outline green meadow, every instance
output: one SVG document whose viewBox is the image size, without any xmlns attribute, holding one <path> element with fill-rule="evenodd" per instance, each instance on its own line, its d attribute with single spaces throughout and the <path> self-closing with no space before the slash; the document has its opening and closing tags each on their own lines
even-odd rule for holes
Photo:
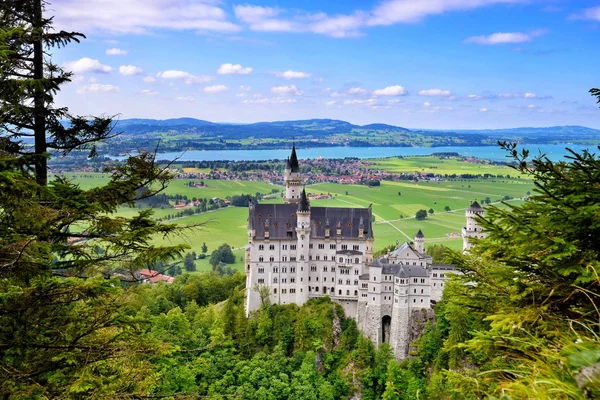
<svg viewBox="0 0 600 400">
<path fill-rule="evenodd" d="M 487 174 L 500 175 L 504 175 L 508 174 L 514 176 L 518 174 L 515 170 L 507 166 L 501 166 L 486 164 L 481 164 L 466 162 L 462 161 L 462 158 L 455 157 L 449 158 L 441 158 L 433 156 L 417 156 L 413 157 L 393 157 L 381 159 L 374 159 L 368 160 L 375 163 L 364 168 L 378 169 L 393 173 L 407 173 L 420 172 L 442 174 L 467 174 L 482 175 Z"/>
<path fill-rule="evenodd" d="M 373 187 L 324 183 L 306 186 L 306 192 L 320 194 L 329 193 L 333 198 L 325 200 L 312 200 L 312 206 L 343 207 L 368 207 L 371 203 L 375 217 L 374 230 L 376 251 L 397 241 L 410 240 L 420 228 L 426 236 L 426 244 L 443 244 L 456 249 L 462 248 L 462 239 L 458 236 L 465 221 L 465 210 L 472 200 L 482 201 L 488 198 L 496 204 L 507 195 L 516 203 L 533 188 L 532 182 L 524 179 L 485 179 L 430 181 L 382 181 L 380 186 Z M 191 247 L 190 251 L 201 254 L 202 243 L 206 242 L 209 253 L 224 242 L 231 245 L 236 255 L 236 267 L 243 270 L 243 248 L 247 242 L 247 226 L 248 209 L 241 207 L 230 207 L 190 216 L 171 221 L 183 225 L 203 225 L 197 228 L 186 230 L 180 235 L 171 239 L 157 238 L 156 245 L 185 243 Z M 506 167 L 471 164 L 452 159 L 444 160 L 433 157 L 410 157 L 412 158 L 376 160 L 380 164 L 376 167 L 396 172 L 409 172 L 417 169 L 444 174 L 459 173 L 481 174 L 485 173 L 505 175 L 514 171 Z M 189 187 L 190 180 L 172 180 L 164 193 L 186 195 L 190 198 L 223 198 L 244 193 L 258 193 L 267 194 L 280 187 L 262 182 L 205 180 L 206 188 Z M 108 180 L 106 175 L 98 173 L 66 173 L 66 177 L 75 180 L 82 188 L 87 189 L 105 184 Z M 418 221 L 413 217 L 419 209 L 434 210 L 424 221 Z M 118 215 L 131 216 L 138 212 L 136 208 L 121 207 Z M 173 209 L 154 209 L 155 216 L 161 218 L 173 213 Z M 211 269 L 207 259 L 196 261 L 199 271 Z M 268 202 L 282 202 L 280 195 L 276 195 Z M 451 211 L 446 212 L 444 207 L 449 207 Z"/>
</svg>

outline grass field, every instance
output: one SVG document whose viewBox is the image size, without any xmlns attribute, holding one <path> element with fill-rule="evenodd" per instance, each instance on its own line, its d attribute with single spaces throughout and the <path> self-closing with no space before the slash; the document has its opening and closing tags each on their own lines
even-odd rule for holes
<svg viewBox="0 0 600 400">
<path fill-rule="evenodd" d="M 375 163 L 375 165 L 368 166 L 364 168 L 379 169 L 394 173 L 404 173 L 421 172 L 441 174 L 470 174 L 481 175 L 485 174 L 502 175 L 508 174 L 512 176 L 519 175 L 514 169 L 506 166 L 501 166 L 463 162 L 461 158 L 452 158 L 444 159 L 432 156 L 421 156 L 417 157 L 406 157 L 400 158 L 396 157 L 367 160 Z"/>
<path fill-rule="evenodd" d="M 419 228 L 426 235 L 426 245 L 439 243 L 458 249 L 462 247 L 462 239 L 448 237 L 452 232 L 459 233 L 465 222 L 465 209 L 473 199 L 480 201 L 488 197 L 495 203 L 505 196 L 521 198 L 534 187 L 530 181 L 523 179 L 479 179 L 436 182 L 422 181 L 416 183 L 408 181 L 382 181 L 380 186 L 370 188 L 362 185 L 318 184 L 305 187 L 309 193 L 330 193 L 334 198 L 326 200 L 315 200 L 311 202 L 312 206 L 344 207 L 367 207 L 372 204 L 375 221 L 374 230 L 376 251 L 397 241 L 401 242 L 412 238 Z M 210 221 L 204 228 L 186 231 L 180 236 L 169 240 L 157 239 L 156 245 L 188 243 L 193 251 L 200 255 L 202 243 L 206 242 L 210 252 L 223 243 L 231 245 L 236 256 L 236 267 L 243 270 L 243 263 L 239 258 L 244 255 L 243 248 L 247 242 L 247 208 L 230 207 L 206 213 L 173 220 L 180 224 L 196 224 Z M 205 180 L 206 188 L 187 187 L 188 180 L 174 180 L 165 191 L 169 194 L 180 194 L 200 198 L 225 197 L 245 193 L 270 193 L 273 188 L 282 188 L 261 182 L 231 181 L 217 181 Z M 76 180 L 84 189 L 106 184 L 106 175 L 90 173 L 69 173 L 67 177 Z M 423 221 L 418 221 L 413 217 L 419 209 L 431 209 L 435 212 Z M 122 206 L 117 214 L 130 217 L 138 211 Z M 206 260 L 197 260 L 197 270 L 207 270 L 211 267 Z M 160 217 L 173 213 L 173 209 L 155 209 L 155 216 Z M 268 202 L 282 202 L 278 195 Z M 450 207 L 450 212 L 443 211 L 446 206 Z"/>
</svg>

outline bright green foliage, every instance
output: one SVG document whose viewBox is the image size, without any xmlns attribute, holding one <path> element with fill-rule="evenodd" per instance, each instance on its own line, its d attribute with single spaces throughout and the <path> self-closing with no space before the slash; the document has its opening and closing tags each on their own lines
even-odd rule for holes
<svg viewBox="0 0 600 400">
<path fill-rule="evenodd" d="M 232 251 L 231 247 L 227 244 L 221 244 L 217 249 L 213 251 L 209 261 L 214 270 L 220 263 L 230 264 L 235 263 L 235 256 Z"/>
</svg>

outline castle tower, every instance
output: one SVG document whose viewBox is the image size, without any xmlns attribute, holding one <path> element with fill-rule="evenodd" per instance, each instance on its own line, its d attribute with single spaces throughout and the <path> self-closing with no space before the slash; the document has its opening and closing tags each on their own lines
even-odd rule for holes
<svg viewBox="0 0 600 400">
<path fill-rule="evenodd" d="M 294 143 L 291 154 L 287 161 L 285 170 L 284 175 L 285 191 L 284 204 L 297 203 L 300 201 L 300 188 L 302 184 L 302 179 L 300 172 L 298 160 Z"/>
<path fill-rule="evenodd" d="M 416 251 L 422 254 L 424 253 L 424 245 L 425 239 L 424 235 L 420 229 L 419 230 L 415 235 L 414 237 L 415 249 Z"/>
<path fill-rule="evenodd" d="M 300 195 L 297 212 L 297 225 L 296 229 L 297 237 L 297 251 L 296 282 L 297 286 L 296 293 L 296 304 L 301 305 L 305 303 L 308 299 L 309 291 L 308 292 L 309 284 L 308 280 L 309 276 L 309 247 L 311 227 L 310 218 L 310 205 L 304 188 Z"/>
<path fill-rule="evenodd" d="M 483 217 L 484 213 L 484 209 L 479 205 L 477 201 L 474 201 L 466 210 L 466 226 L 462 228 L 463 246 L 463 251 L 467 251 L 471 249 L 472 245 L 469 241 L 470 238 L 483 238 L 487 235 L 483 231 L 481 227 L 476 220 L 477 217 Z"/>
</svg>

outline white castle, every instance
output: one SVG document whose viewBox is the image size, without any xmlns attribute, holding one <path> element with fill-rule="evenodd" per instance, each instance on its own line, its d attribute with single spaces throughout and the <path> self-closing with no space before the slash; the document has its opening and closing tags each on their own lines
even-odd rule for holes
<svg viewBox="0 0 600 400">
<path fill-rule="evenodd" d="M 347 316 L 355 319 L 359 328 L 377 346 L 381 343 L 389 343 L 397 359 L 403 359 L 408 355 L 410 343 L 415 338 L 410 327 L 421 324 L 433 316 L 432 305 L 441 299 L 445 281 L 454 270 L 453 265 L 433 264 L 432 257 L 426 254 L 424 247 L 425 238 L 420 229 L 414 237 L 414 242 L 404 242 L 383 257 L 373 260 L 374 237 L 372 227 L 372 208 L 349 208 L 311 207 L 305 192 L 301 190 L 302 182 L 297 155 L 294 146 L 285 170 L 285 204 L 251 204 L 249 209 L 248 228 L 248 244 L 246 248 L 246 314 L 259 309 L 265 296 L 269 296 L 272 303 L 301 305 L 312 298 L 327 296 L 342 306 Z M 475 202 L 466 210 L 467 226 L 462 229 L 465 251 L 470 248 L 469 238 L 484 236 L 475 219 L 475 215 L 483 215 L 483 209 Z"/>
</svg>

